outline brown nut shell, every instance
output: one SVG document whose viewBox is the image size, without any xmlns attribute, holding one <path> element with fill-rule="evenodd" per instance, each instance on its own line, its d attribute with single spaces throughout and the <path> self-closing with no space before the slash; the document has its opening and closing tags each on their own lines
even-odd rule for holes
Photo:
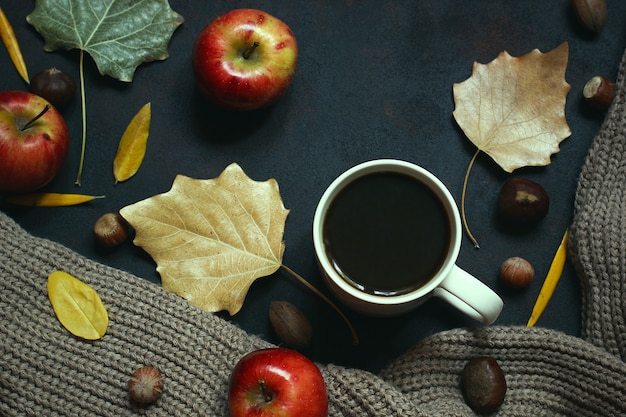
<svg viewBox="0 0 626 417">
<path fill-rule="evenodd" d="M 76 86 L 75 82 L 71 76 L 53 67 L 42 71 L 33 76 L 29 85 L 29 91 L 46 99 L 53 105 L 59 109 L 65 108 L 74 98 L 76 90 Z"/>
<path fill-rule="evenodd" d="M 97 243 L 103 247 L 110 248 L 117 246 L 124 242 L 127 238 L 128 233 L 126 221 L 117 213 L 106 213 L 97 220 L 94 226 L 93 232 Z"/>
<path fill-rule="evenodd" d="M 601 31 L 605 24 L 607 19 L 607 8 L 605 0 L 573 0 L 571 2 L 574 13 L 580 24 L 588 30 L 596 33 Z"/>
<path fill-rule="evenodd" d="M 583 96 L 587 104 L 591 107 L 598 110 L 605 110 L 609 108 L 614 98 L 614 87 L 612 82 L 608 78 L 598 75 L 593 77 L 587 82 L 583 88 Z"/>
<path fill-rule="evenodd" d="M 270 303 L 269 314 L 269 320 L 273 330 L 286 347 L 297 349 L 304 349 L 310 345 L 313 335 L 312 325 L 306 316 L 296 307 L 292 303 L 285 301 L 274 301 Z"/>
<path fill-rule="evenodd" d="M 537 223 L 547 215 L 549 208 L 549 197 L 545 189 L 539 184 L 533 181 L 522 178 L 513 178 L 504 183 L 500 191 L 498 198 L 498 209 L 500 214 L 508 220 L 514 223 L 528 225 Z"/>
<path fill-rule="evenodd" d="M 503 262 L 500 268 L 500 279 L 507 285 L 518 288 L 523 288 L 528 286 L 532 281 L 534 277 L 534 269 L 531 263 L 525 259 L 520 257 L 510 257 Z"/>
<path fill-rule="evenodd" d="M 135 403 L 142 405 L 147 405 L 156 402 L 162 395 L 164 387 L 164 381 L 161 372 L 157 369 L 151 366 L 143 366 L 136 370 L 131 377 L 128 385 L 130 400 Z"/>
<path fill-rule="evenodd" d="M 479 413 L 491 413 L 497 410 L 501 406 L 504 401 L 507 389 L 507 385 L 504 373 L 495 359 L 491 357 L 486 356 L 473 358 L 466 363 L 461 375 L 461 386 L 466 403 L 474 410 Z"/>
</svg>

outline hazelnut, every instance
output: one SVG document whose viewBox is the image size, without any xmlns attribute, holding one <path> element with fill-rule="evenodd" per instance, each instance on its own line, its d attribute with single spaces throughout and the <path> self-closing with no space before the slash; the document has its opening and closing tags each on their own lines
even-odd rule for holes
<svg viewBox="0 0 626 417">
<path fill-rule="evenodd" d="M 500 279 L 509 286 L 520 288 L 524 288 L 530 284 L 534 277 L 534 269 L 531 263 L 525 259 L 520 257 L 510 257 L 503 262 L 500 268 Z"/>
<path fill-rule="evenodd" d="M 269 314 L 269 321 L 274 331 L 281 341 L 288 347 L 296 349 L 302 349 L 309 346 L 313 335 L 313 332 L 311 324 L 307 317 L 296 307 L 293 304 L 286 301 L 274 301 L 270 303 Z"/>
<path fill-rule="evenodd" d="M 543 187 L 539 184 L 530 180 L 521 178 L 512 178 L 503 185 L 500 191 L 498 199 L 498 208 L 501 215 L 505 218 L 515 223 L 528 225 L 537 223 L 546 216 L 549 208 L 549 196 Z"/>
<path fill-rule="evenodd" d="M 612 82 L 607 77 L 597 75 L 591 78 L 585 85 L 583 89 L 583 95 L 586 103 L 591 107 L 598 110 L 606 110 L 612 103 L 614 95 L 614 87 Z"/>
<path fill-rule="evenodd" d="M 474 410 L 480 413 L 491 413 L 497 410 L 503 404 L 507 389 L 507 385 L 504 373 L 497 362 L 494 358 L 485 356 L 486 357 L 477 357 L 470 360 L 465 365 L 461 375 L 461 386 L 466 403 Z"/>
<path fill-rule="evenodd" d="M 129 395 L 132 402 L 142 405 L 147 405 L 155 402 L 161 397 L 164 386 L 163 378 L 161 372 L 157 369 L 151 366 L 144 366 L 137 369 L 133 374 L 129 382 Z"/>
<path fill-rule="evenodd" d="M 127 237 L 127 229 L 126 222 L 119 213 L 106 213 L 99 218 L 96 222 L 93 229 L 95 238 L 98 244 L 107 248 L 112 248 L 124 242 Z"/>
<path fill-rule="evenodd" d="M 572 0 L 571 4 L 575 15 L 583 27 L 593 32 L 600 32 L 606 22 L 607 16 L 607 9 L 605 0 Z"/>
</svg>

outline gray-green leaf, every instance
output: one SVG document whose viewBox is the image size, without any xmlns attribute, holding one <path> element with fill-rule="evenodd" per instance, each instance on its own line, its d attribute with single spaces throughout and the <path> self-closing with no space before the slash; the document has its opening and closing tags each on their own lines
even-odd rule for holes
<svg viewBox="0 0 626 417">
<path fill-rule="evenodd" d="M 165 60 L 168 56 L 167 48 L 172 34 L 184 20 L 180 15 L 172 10 L 167 0 L 37 0 L 33 11 L 26 19 L 44 38 L 46 51 L 77 48 L 90 54 L 102 75 L 108 75 L 121 81 L 131 82 L 136 69 L 141 63 L 156 60 Z"/>
</svg>

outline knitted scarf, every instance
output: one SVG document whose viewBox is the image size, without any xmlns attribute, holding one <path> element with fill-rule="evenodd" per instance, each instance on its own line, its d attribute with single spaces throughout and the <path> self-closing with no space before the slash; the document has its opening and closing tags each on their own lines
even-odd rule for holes
<svg viewBox="0 0 626 417">
<path fill-rule="evenodd" d="M 0 211 L 0 416 L 185 416 L 227 416 L 227 387 L 232 366 L 247 352 L 271 345 L 213 314 L 205 313 L 155 284 L 85 258 L 56 243 L 30 235 L 5 214 Z M 577 338 L 550 329 L 496 326 L 473 329 L 455 329 L 430 336 L 383 369 L 378 375 L 362 370 L 319 364 L 327 385 L 330 416 L 474 416 L 474 412 L 465 404 L 459 386 L 460 371 L 470 358 L 484 354 L 496 358 L 506 376 L 508 388 L 504 405 L 493 416 L 626 416 L 626 152 L 626 53 L 616 81 L 616 96 L 581 171 L 570 235 L 570 253 L 582 281 L 583 304 L 582 337 Z M 109 311 L 110 323 L 104 339 L 94 342 L 79 340 L 60 327 L 46 294 L 47 277 L 53 270 L 65 270 L 96 289 Z M 127 383 L 134 369 L 149 364 L 161 369 L 165 379 L 165 394 L 152 406 L 137 409 L 128 400 Z"/>
</svg>

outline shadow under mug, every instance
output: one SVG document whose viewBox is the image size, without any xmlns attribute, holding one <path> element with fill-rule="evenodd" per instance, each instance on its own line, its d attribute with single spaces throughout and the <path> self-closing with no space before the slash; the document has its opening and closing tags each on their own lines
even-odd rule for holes
<svg viewBox="0 0 626 417">
<path fill-rule="evenodd" d="M 451 194 L 442 182 L 431 173 L 418 165 L 395 159 L 379 159 L 362 163 L 346 171 L 334 180 L 323 194 L 316 209 L 313 222 L 313 237 L 315 253 L 320 270 L 330 290 L 341 302 L 356 311 L 372 316 L 391 316 L 408 312 L 421 304 L 432 296 L 439 297 L 470 317 L 486 324 L 491 324 L 497 319 L 503 307 L 503 301 L 496 293 L 478 279 L 455 265 L 460 249 L 462 234 L 461 221 L 457 206 Z M 443 256 L 436 269 L 423 283 L 418 283 L 415 288 L 396 294 L 381 294 L 358 285 L 359 279 L 349 277 L 329 252 L 330 243 L 325 233 L 327 218 L 337 196 L 358 180 L 371 174 L 378 174 L 407 177 L 432 191 L 441 204 L 441 208 L 444 212 L 443 218 L 448 222 L 447 230 L 449 234 Z M 381 265 L 374 265 L 377 261 L 375 254 L 363 255 L 360 260 L 358 252 L 355 256 L 365 269 L 375 266 L 385 268 Z M 381 203 L 374 198 L 373 203 Z M 350 243 L 351 235 L 346 242 Z M 430 236 L 422 236 L 424 240 Z M 360 236 L 354 239 L 364 239 Z"/>
</svg>

